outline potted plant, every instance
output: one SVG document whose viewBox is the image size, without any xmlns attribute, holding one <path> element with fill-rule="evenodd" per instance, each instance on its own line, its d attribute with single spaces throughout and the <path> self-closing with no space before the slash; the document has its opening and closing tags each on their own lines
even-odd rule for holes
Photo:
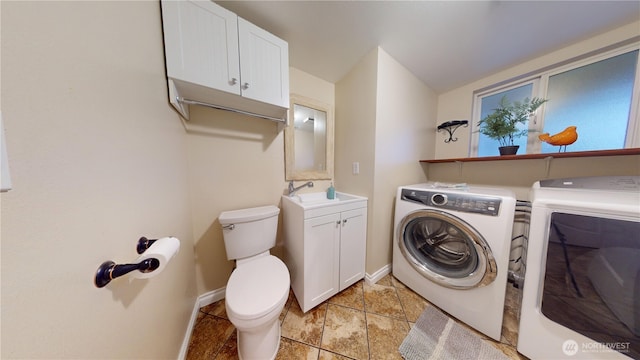
<svg viewBox="0 0 640 360">
<path fill-rule="evenodd" d="M 531 99 L 527 98 L 522 101 L 510 102 L 506 96 L 502 96 L 498 108 L 481 120 L 478 123 L 480 133 L 490 138 L 498 141 L 500 145 L 499 150 L 501 155 L 514 155 L 520 146 L 514 144 L 514 139 L 526 135 L 529 130 L 517 128 L 519 124 L 526 124 L 532 114 L 543 104 L 549 100 L 545 99 L 535 98 Z"/>
</svg>

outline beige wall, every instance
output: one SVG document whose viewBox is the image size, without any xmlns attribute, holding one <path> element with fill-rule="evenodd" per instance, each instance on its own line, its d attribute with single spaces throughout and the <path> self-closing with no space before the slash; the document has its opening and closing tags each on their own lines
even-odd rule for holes
<svg viewBox="0 0 640 360">
<path fill-rule="evenodd" d="M 373 223 L 368 251 L 367 272 L 371 274 L 392 261 L 393 213 L 396 190 L 398 186 L 422 182 L 427 180 L 419 164 L 419 160 L 433 157 L 435 131 L 434 120 L 436 116 L 437 97 L 435 93 L 383 50 L 380 49 L 378 58 L 377 107 L 377 122 L 375 138 L 375 146 L 374 207 L 371 219 Z"/>
<path fill-rule="evenodd" d="M 191 202 L 191 213 L 195 245 L 196 277 L 198 293 L 202 294 L 225 287 L 234 263 L 227 260 L 221 226 L 217 218 L 224 211 L 266 205 L 280 205 L 280 198 L 286 189 L 284 161 L 284 133 L 277 123 L 234 113 L 202 107 L 191 107 L 191 119 L 187 124 L 189 190 Z M 334 85 L 291 67 L 290 78 L 291 92 L 334 105 Z M 329 185 L 329 181 L 315 181 L 315 187 L 304 191 L 324 191 Z M 274 255 L 281 256 L 281 231 L 278 232 L 278 247 L 272 251 Z"/>
<path fill-rule="evenodd" d="M 185 127 L 167 102 L 159 3 L 155 2 L 1 2 L 1 56 L 2 90 L 0 94 L 14 190 L 1 194 L 2 358 L 176 358 L 197 296 L 224 287 L 233 265 L 226 258 L 218 216 L 222 211 L 268 204 L 278 205 L 285 187 L 283 131 L 270 121 L 194 106 L 191 122 Z M 419 166 L 418 159 L 458 156 L 435 134 L 435 125 L 448 119 L 468 118 L 474 83 L 440 96 L 436 101 L 436 95 L 380 49 L 374 49 L 336 86 L 291 68 L 291 92 L 336 105 L 335 189 L 370 197 L 366 272 L 370 274 L 391 263 L 393 196 L 398 185 L 433 179 L 482 182 L 526 188 L 526 182 L 505 163 Z M 181 251 L 162 274 L 150 280 L 117 279 L 102 290 L 93 285 L 94 272 L 102 261 L 131 262 L 136 258 L 134 247 L 139 236 L 159 237 L 171 234 L 181 239 Z M 598 168 L 597 173 L 638 172 L 638 157 L 596 160 L 553 160 L 550 165 L 536 160 L 534 178 L 550 172 L 540 168 L 549 165 L 551 174 L 577 174 L 573 169 Z M 320 180 L 312 191 L 324 191 L 329 182 Z M 354 161 L 360 162 L 360 175 L 350 173 Z M 511 78 L 523 70 L 516 68 L 500 76 Z M 608 43 L 619 37 L 609 34 L 601 42 Z"/>
<path fill-rule="evenodd" d="M 226 258 L 218 216 L 222 211 L 268 204 L 278 205 L 285 187 L 283 131 L 275 122 L 199 107 L 192 107 L 192 119 L 185 127 L 167 102 L 159 3 L 153 2 L 2 2 L 2 100 L 14 190 L 2 194 L 2 358 L 176 358 L 197 296 L 224 287 L 233 265 Z M 92 284 L 96 269 L 105 259 L 125 263 L 136 260 L 135 243 L 142 235 L 153 237 L 175 235 L 182 240 L 180 253 L 162 274 L 151 280 L 118 279 L 102 290 Z M 335 97 L 333 84 L 291 68 L 291 91 L 333 105 Z M 315 188 L 305 191 L 324 191 L 330 181 L 318 181 Z"/>
<path fill-rule="evenodd" d="M 346 192 L 371 198 L 373 194 L 373 187 L 376 121 L 377 65 L 377 48 L 368 54 L 343 78 L 336 84 L 335 129 L 335 184 L 338 191 Z M 355 161 L 359 163 L 359 174 L 352 174 L 352 165 Z"/>
<path fill-rule="evenodd" d="M 519 200 L 529 200 L 529 192 L 534 182 L 543 179 L 587 176 L 640 175 L 640 156 L 636 155 L 628 156 L 586 157 L 581 158 L 539 159 L 478 162 L 424 164 L 423 166 L 429 180 L 447 182 L 480 184 L 508 188 L 515 192 Z"/>
<path fill-rule="evenodd" d="M 392 250 L 393 212 L 395 193 L 398 186 L 426 181 L 419 163 L 420 159 L 433 157 L 436 107 L 436 94 L 390 56 L 380 47 L 370 53 L 344 78 L 336 85 L 336 183 L 339 189 L 369 197 L 366 271 L 370 275 L 391 263 Z M 352 164 L 356 161 L 360 162 L 360 175 L 352 175 Z"/>
<path fill-rule="evenodd" d="M 373 196 L 374 192 L 375 150 L 375 137 L 377 118 L 377 65 L 378 49 L 374 49 L 361 60 L 349 73 L 336 84 L 335 162 L 335 184 L 338 191 L 364 196 L 368 198 L 367 248 L 366 271 L 369 271 L 370 258 L 372 249 L 372 230 L 374 222 L 373 214 L 374 202 Z M 351 165 L 355 162 L 359 162 L 359 174 L 353 174 Z"/>
<path fill-rule="evenodd" d="M 197 295 L 194 278 L 194 257 L 187 189 L 186 139 L 177 114 L 168 106 L 159 5 L 155 2 L 24 2 L 2 1 L 1 27 L 2 39 L 2 83 L 1 100 L 14 190 L 2 194 L 1 264 L 2 284 L 2 358 L 164 359 L 177 358 Z M 139 236 L 158 237 L 176 235 L 181 241 L 181 250 L 162 273 L 149 280 L 116 279 L 105 288 L 99 289 L 93 285 L 95 271 L 103 261 L 132 262 L 138 257 L 135 248 Z"/>
<path fill-rule="evenodd" d="M 471 120 L 474 91 L 531 73 L 553 65 L 562 63 L 575 58 L 584 56 L 598 50 L 604 49 L 616 44 L 633 40 L 640 41 L 640 22 L 635 22 L 608 32 L 601 34 L 515 66 L 445 93 L 438 95 L 438 105 L 437 124 L 452 120 Z M 438 133 L 435 151 L 435 159 L 442 159 L 468 157 L 472 126 L 465 128 L 459 128 L 455 134 L 459 140 L 455 142 L 444 143 L 445 132 Z"/>
<path fill-rule="evenodd" d="M 461 182 L 499 186 L 513 189 L 521 200 L 527 200 L 529 189 L 534 182 L 540 179 L 579 176 L 638 175 L 640 163 L 639 156 L 616 156 L 608 157 L 526 160 L 500 161 L 485 162 L 424 164 L 423 166 L 429 180 L 436 181 Z M 437 124 L 450 120 L 461 119 L 471 119 L 471 113 L 474 91 L 578 57 L 621 43 L 639 39 L 640 22 L 636 22 L 566 47 L 541 57 L 534 59 L 440 95 L 438 99 L 438 107 Z M 471 135 L 471 127 L 458 129 L 455 135 L 460 139 L 456 142 L 444 143 L 445 135 L 440 132 L 436 138 L 435 159 L 460 158 L 467 157 Z"/>
</svg>

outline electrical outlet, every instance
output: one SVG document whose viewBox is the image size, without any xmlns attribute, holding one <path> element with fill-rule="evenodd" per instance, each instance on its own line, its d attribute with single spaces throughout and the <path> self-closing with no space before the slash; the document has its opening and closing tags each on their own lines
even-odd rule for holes
<svg viewBox="0 0 640 360">
<path fill-rule="evenodd" d="M 359 162 L 353 162 L 352 165 L 352 171 L 353 175 L 358 175 L 359 173 Z"/>
</svg>

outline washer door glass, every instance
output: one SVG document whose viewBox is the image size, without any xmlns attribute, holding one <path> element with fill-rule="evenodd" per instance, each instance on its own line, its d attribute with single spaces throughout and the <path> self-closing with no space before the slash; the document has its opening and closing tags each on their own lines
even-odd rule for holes
<svg viewBox="0 0 640 360">
<path fill-rule="evenodd" d="M 399 247 L 404 256 L 419 273 L 428 279 L 446 287 L 461 289 L 467 289 L 487 285 L 495 279 L 497 272 L 495 260 L 488 245 L 484 239 L 473 227 L 454 215 L 436 210 L 420 210 L 409 214 L 402 220 L 397 238 Z"/>
</svg>

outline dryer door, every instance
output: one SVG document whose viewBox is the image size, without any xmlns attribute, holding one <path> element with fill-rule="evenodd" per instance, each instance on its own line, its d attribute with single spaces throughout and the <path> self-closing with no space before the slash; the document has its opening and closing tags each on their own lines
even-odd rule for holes
<svg viewBox="0 0 640 360">
<path fill-rule="evenodd" d="M 399 247 L 403 255 L 414 268 L 424 277 L 436 283 L 446 287 L 458 289 L 468 289 L 487 285 L 493 281 L 497 274 L 495 259 L 487 242 L 472 226 L 454 215 L 442 211 L 425 209 L 412 212 L 403 218 L 398 229 L 397 239 Z"/>
</svg>

